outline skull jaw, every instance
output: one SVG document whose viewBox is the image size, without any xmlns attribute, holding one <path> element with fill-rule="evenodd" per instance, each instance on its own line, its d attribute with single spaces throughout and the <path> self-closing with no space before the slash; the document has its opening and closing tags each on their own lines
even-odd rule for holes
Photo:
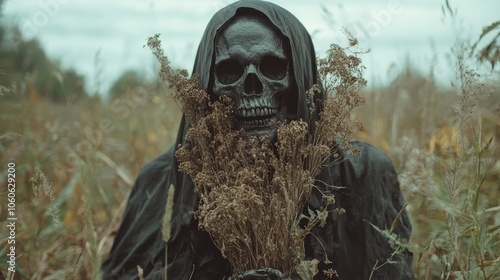
<svg viewBox="0 0 500 280">
<path fill-rule="evenodd" d="M 276 116 L 269 119 L 261 122 L 263 123 L 258 123 L 255 121 L 251 122 L 247 121 L 241 121 L 238 125 L 239 129 L 243 129 L 245 133 L 246 138 L 256 137 L 258 138 L 263 137 L 267 137 L 270 141 L 274 142 L 277 137 L 277 133 L 279 125 L 279 118 L 280 117 Z"/>
<path fill-rule="evenodd" d="M 275 127 L 262 127 L 264 128 L 260 128 L 256 129 L 254 128 L 249 129 L 245 129 L 245 135 L 247 138 L 256 137 L 258 138 L 263 137 L 267 137 L 270 141 L 274 141 L 276 139 L 277 135 L 277 128 Z"/>
</svg>

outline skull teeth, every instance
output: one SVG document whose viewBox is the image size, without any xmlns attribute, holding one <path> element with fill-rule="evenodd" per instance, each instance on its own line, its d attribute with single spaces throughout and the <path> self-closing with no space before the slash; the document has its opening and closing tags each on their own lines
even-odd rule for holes
<svg viewBox="0 0 500 280">
<path fill-rule="evenodd" d="M 242 126 L 247 127 L 255 127 L 268 126 L 270 123 L 272 119 L 273 118 L 269 118 L 265 119 L 251 120 L 246 121 L 242 121 L 241 124 Z"/>
<path fill-rule="evenodd" d="M 267 117 L 275 115 L 278 113 L 278 109 L 274 108 L 251 108 L 249 109 L 239 109 L 236 113 L 238 117 L 248 118 L 259 117 Z"/>
</svg>

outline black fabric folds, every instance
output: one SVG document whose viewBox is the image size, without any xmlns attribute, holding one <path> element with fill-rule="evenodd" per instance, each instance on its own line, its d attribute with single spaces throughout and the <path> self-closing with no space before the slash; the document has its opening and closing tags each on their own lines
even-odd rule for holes
<svg viewBox="0 0 500 280">
<path fill-rule="evenodd" d="M 138 279 L 137 265 L 143 269 L 145 279 L 161 279 L 164 268 L 168 262 L 168 279 L 179 280 L 198 279 L 218 280 L 231 275 L 230 265 L 221 255 L 207 233 L 198 230 L 192 212 L 196 208 L 197 200 L 191 178 L 178 171 L 178 163 L 174 155 L 175 147 L 184 143 L 189 124 L 183 116 L 175 144 L 166 152 L 144 166 L 139 175 L 131 192 L 120 227 L 108 257 L 102 266 L 103 279 Z M 363 149 L 362 157 L 348 158 L 340 164 L 335 164 L 325 168 L 317 179 L 317 184 L 323 191 L 335 194 L 338 206 L 344 208 L 346 213 L 338 216 L 330 215 L 326 227 L 317 227 L 305 242 L 306 258 L 324 261 L 327 255 L 331 263 L 320 265 L 320 270 L 336 269 L 341 279 L 368 279 L 376 261 L 385 262 L 393 251 L 389 244 L 367 221 L 384 229 L 389 228 L 404 204 L 396 174 L 390 160 L 384 153 L 363 142 L 354 142 Z M 255 0 L 242 0 L 234 3 L 217 12 L 208 24 L 199 46 L 193 71 L 199 78 L 201 89 L 208 90 L 214 57 L 214 44 L 217 33 L 231 18 L 250 11 L 258 11 L 267 17 L 289 41 L 292 58 L 293 72 L 298 92 L 296 117 L 312 124 L 318 115 L 309 115 L 305 92 L 317 82 L 316 57 L 310 36 L 302 24 L 288 11 L 272 3 Z M 406 250 L 402 255 L 396 258 L 397 263 L 389 263 L 373 273 L 372 279 L 412 279 L 411 264 L 413 255 Z M 174 205 L 171 226 L 171 238 L 168 244 L 168 261 L 165 260 L 165 246 L 161 234 L 161 224 L 169 186 L 175 186 Z M 412 227 L 404 210 L 394 233 L 405 239 L 409 239 Z M 319 209 L 322 204 L 322 198 L 318 192 L 312 192 L 309 207 Z M 321 272 L 314 279 L 328 279 Z M 318 103 L 323 97 L 319 94 L 315 98 Z"/>
</svg>

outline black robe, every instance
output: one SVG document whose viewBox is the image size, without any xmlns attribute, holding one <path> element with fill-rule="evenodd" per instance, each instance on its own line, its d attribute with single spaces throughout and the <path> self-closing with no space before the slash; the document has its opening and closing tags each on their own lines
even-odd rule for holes
<svg viewBox="0 0 500 280">
<path fill-rule="evenodd" d="M 175 144 L 165 153 L 145 165 L 138 176 L 129 198 L 121 224 L 108 257 L 102 267 L 103 279 L 138 279 L 137 266 L 143 268 L 145 279 L 161 279 L 165 264 L 165 245 L 162 239 L 161 226 L 169 185 L 175 186 L 173 213 L 171 224 L 171 238 L 168 244 L 168 279 L 175 280 L 201 279 L 218 280 L 231 275 L 232 271 L 228 261 L 223 258 L 206 232 L 199 231 L 192 213 L 197 206 L 197 199 L 192 181 L 189 176 L 178 171 L 178 162 L 174 156 L 175 148 L 184 142 L 189 123 L 183 115 Z M 389 158 L 382 152 L 364 142 L 353 142 L 354 146 L 362 146 L 362 156 L 346 158 L 342 163 L 327 166 L 318 177 L 316 185 L 324 192 L 334 194 L 337 206 L 345 209 L 345 215 L 329 215 L 327 226 L 313 228 L 313 234 L 305 239 L 306 258 L 323 261 L 327 255 L 332 264 L 320 263 L 320 272 L 314 279 L 327 279 L 321 271 L 330 268 L 337 270 L 341 280 L 368 279 L 376 260 L 380 264 L 385 262 L 394 250 L 382 235 L 373 228 L 370 223 L 387 230 L 400 211 L 404 203 L 395 171 Z M 193 72 L 199 76 L 201 88 L 208 91 L 214 58 L 214 45 L 217 32 L 233 17 L 252 10 L 261 12 L 280 30 L 290 45 L 293 73 L 297 91 L 295 117 L 314 124 L 318 113 L 310 116 L 304 92 L 317 82 L 316 57 L 311 39 L 305 28 L 291 13 L 272 3 L 253 0 L 237 1 L 217 12 L 209 23 L 199 46 Z M 412 279 L 412 253 L 405 250 L 402 255 L 392 259 L 397 262 L 388 264 L 374 272 L 372 279 Z M 393 232 L 403 239 L 408 240 L 411 233 L 411 226 L 405 210 Z M 318 209 L 322 206 L 322 198 L 318 191 L 313 191 L 309 201 L 309 208 Z M 319 93 L 314 99 L 319 103 L 323 97 Z M 330 186 L 343 186 L 342 190 Z"/>
</svg>

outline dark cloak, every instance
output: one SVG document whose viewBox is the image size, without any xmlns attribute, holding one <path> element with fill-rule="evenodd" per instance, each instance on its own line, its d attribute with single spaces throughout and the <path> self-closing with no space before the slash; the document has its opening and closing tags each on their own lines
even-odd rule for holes
<svg viewBox="0 0 500 280">
<path fill-rule="evenodd" d="M 131 193 L 118 231 L 107 260 L 102 264 L 103 279 L 137 279 L 137 266 L 143 268 L 145 279 L 162 279 L 165 263 L 165 245 L 162 239 L 161 224 L 169 186 L 175 186 L 174 204 L 171 225 L 171 238 L 168 244 L 168 279 L 180 280 L 197 279 L 217 280 L 232 274 L 230 265 L 221 255 L 206 232 L 199 231 L 192 212 L 197 206 L 197 199 L 191 179 L 186 175 L 178 171 L 178 162 L 174 155 L 175 147 L 184 143 L 189 123 L 183 115 L 175 144 L 165 153 L 145 165 L 139 174 Z M 321 228 L 317 226 L 305 240 L 306 258 L 324 261 L 327 255 L 331 263 L 320 263 L 320 272 L 314 279 L 327 279 L 321 271 L 329 268 L 336 269 L 341 279 L 368 279 L 376 260 L 380 264 L 386 261 L 394 250 L 382 235 L 375 230 L 367 221 L 383 229 L 389 229 L 404 203 L 396 173 L 390 160 L 384 153 L 364 142 L 352 142 L 357 146 L 361 146 L 363 150 L 362 157 L 346 158 L 341 164 L 334 164 L 324 169 L 317 179 L 317 185 L 323 192 L 335 194 L 337 206 L 345 209 L 345 214 L 329 216 L 327 225 Z M 233 3 L 216 13 L 208 24 L 198 49 L 193 74 L 199 75 L 200 87 L 208 91 L 214 58 L 214 45 L 217 32 L 232 18 L 243 13 L 259 11 L 275 25 L 288 40 L 292 58 L 293 73 L 298 94 L 296 117 L 312 124 L 318 115 L 309 115 L 305 92 L 317 82 L 316 57 L 310 36 L 302 24 L 290 13 L 277 5 L 263 1 L 247 0 Z M 405 250 L 402 255 L 392 259 L 397 262 L 387 264 L 373 273 L 372 279 L 411 279 L 412 253 Z M 408 240 L 411 233 L 411 225 L 404 209 L 393 232 L 403 239 Z M 318 209 L 323 205 L 320 193 L 316 191 L 311 194 L 309 208 Z M 315 97 L 319 103 L 323 96 L 319 94 Z"/>
</svg>

